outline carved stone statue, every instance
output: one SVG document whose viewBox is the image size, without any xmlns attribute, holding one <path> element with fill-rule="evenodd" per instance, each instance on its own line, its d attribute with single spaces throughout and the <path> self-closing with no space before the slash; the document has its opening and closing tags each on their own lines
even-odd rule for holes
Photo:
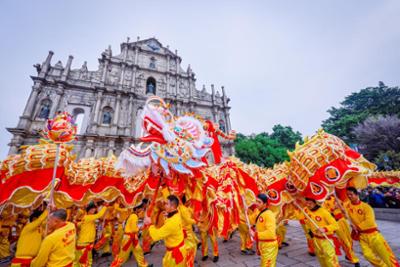
<svg viewBox="0 0 400 267">
<path fill-rule="evenodd" d="M 40 110 L 39 115 L 38 117 L 43 119 L 47 119 L 49 118 L 50 110 L 50 103 L 47 101 L 45 101 L 42 105 Z"/>
<path fill-rule="evenodd" d="M 105 124 L 111 124 L 111 121 L 112 117 L 110 111 L 105 111 L 103 114 L 103 118 L 102 123 Z"/>
<path fill-rule="evenodd" d="M 146 89 L 146 94 L 154 94 L 155 96 L 155 87 L 153 83 L 151 82 L 149 82 Z"/>
</svg>

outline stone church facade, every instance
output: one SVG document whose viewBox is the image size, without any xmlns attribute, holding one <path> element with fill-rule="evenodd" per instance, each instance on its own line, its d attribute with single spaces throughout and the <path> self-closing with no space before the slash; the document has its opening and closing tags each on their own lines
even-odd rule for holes
<svg viewBox="0 0 400 267">
<path fill-rule="evenodd" d="M 59 111 L 67 111 L 73 115 L 79 124 L 77 140 L 74 149 L 79 158 L 88 157 L 102 157 L 119 153 L 133 143 L 138 143 L 141 127 L 136 122 L 142 111 L 145 102 L 148 96 L 153 94 L 161 97 L 170 105 L 174 115 L 181 115 L 187 112 L 194 112 L 219 124 L 221 129 L 227 132 L 231 129 L 229 113 L 230 109 L 229 100 L 223 86 L 220 93 L 211 84 L 211 94 L 203 87 L 200 91 L 196 87 L 196 81 L 195 74 L 189 65 L 185 71 L 181 66 L 182 59 L 177 55 L 177 51 L 173 52 L 154 38 L 130 42 L 128 37 L 127 42 L 122 42 L 119 54 L 114 55 L 110 47 L 101 54 L 98 70 L 89 71 L 85 61 L 80 69 L 71 69 L 73 56 L 69 56 L 64 67 L 61 61 L 51 65 L 53 54 L 51 50 L 43 63 L 34 65 L 37 71 L 37 75 L 31 77 L 33 81 L 32 90 L 22 115 L 16 128 L 6 128 L 13 136 L 11 140 L 9 154 L 17 154 L 21 145 L 27 145 L 37 143 L 39 132 L 44 126 L 47 118 L 51 118 Z M 222 142 L 225 155 L 233 154 L 233 142 Z"/>
</svg>

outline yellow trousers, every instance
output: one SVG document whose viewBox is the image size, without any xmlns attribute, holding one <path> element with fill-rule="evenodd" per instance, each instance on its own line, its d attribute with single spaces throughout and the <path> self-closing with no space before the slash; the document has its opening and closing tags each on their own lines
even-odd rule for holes
<svg viewBox="0 0 400 267">
<path fill-rule="evenodd" d="M 321 266 L 322 267 L 340 267 L 337 255 L 336 254 L 335 248 L 327 239 L 314 237 L 313 240 L 314 241 L 314 245 L 315 253 Z M 332 243 L 334 242 L 331 239 Z"/>
<path fill-rule="evenodd" d="M 385 266 L 391 267 L 400 266 L 393 252 L 388 244 L 380 232 L 376 231 L 376 232 L 365 234 L 360 234 L 360 244 L 364 257 L 374 266 L 380 267 Z"/>
<path fill-rule="evenodd" d="M 353 242 L 351 236 L 350 228 L 348 223 L 346 219 L 342 218 L 337 221 L 339 226 L 339 229 L 335 232 L 340 242 L 347 257 L 352 263 L 356 263 L 360 261 L 358 258 L 355 254 L 353 248 Z"/>
<path fill-rule="evenodd" d="M 309 230 L 305 224 L 301 222 L 301 226 L 304 232 L 307 242 L 308 248 L 308 252 L 311 253 L 315 253 L 314 245 L 313 241 L 314 242 L 312 238 L 309 236 L 308 232 Z"/>
<path fill-rule="evenodd" d="M 175 259 L 172 254 L 172 252 L 167 250 L 165 255 L 164 255 L 162 263 L 163 267 L 185 267 L 187 266 L 186 261 L 186 252 L 185 245 L 178 249 L 180 250 L 183 256 L 183 260 L 178 264 L 176 263 Z"/>
<path fill-rule="evenodd" d="M 198 240 L 195 234 L 191 229 L 190 231 L 186 231 L 185 245 L 186 253 L 186 262 L 188 267 L 193 267 L 197 251 L 197 246 Z"/>
<path fill-rule="evenodd" d="M 283 241 L 284 243 L 286 233 L 286 229 L 285 225 L 281 224 L 281 225 L 277 227 L 276 231 L 278 244 L 278 247 L 281 247 L 282 243 Z"/>
<path fill-rule="evenodd" d="M 135 245 L 134 246 L 133 242 L 130 244 L 128 248 L 126 248 L 127 243 L 130 241 L 130 237 L 128 235 L 124 235 L 122 241 L 120 250 L 118 255 L 116 259 L 114 262 L 118 261 L 119 265 L 112 265 L 115 266 L 120 266 L 128 260 L 129 258 L 130 253 L 132 252 L 136 261 L 138 266 L 141 267 L 147 267 L 148 265 L 147 261 L 145 260 L 142 248 L 139 242 Z"/>
<path fill-rule="evenodd" d="M 75 255 L 74 267 L 88 267 L 92 266 L 92 249 L 89 249 L 87 252 L 87 258 L 85 262 L 81 263 L 80 260 L 85 251 L 85 248 L 76 248 Z M 77 247 L 85 247 L 90 244 L 84 243 L 83 244 L 79 243 L 78 242 Z"/>
<path fill-rule="evenodd" d="M 101 252 L 104 253 L 110 253 L 111 251 L 111 245 L 110 245 L 112 234 L 112 229 L 113 225 L 111 223 L 107 223 L 104 228 L 103 231 L 103 235 L 106 240 L 104 244 L 99 250 L 103 251 Z"/>
<path fill-rule="evenodd" d="M 219 254 L 217 238 L 216 234 L 209 235 L 207 231 L 205 232 L 201 231 L 200 234 L 201 238 L 202 256 L 208 256 L 208 249 L 209 251 L 208 242 L 208 238 L 210 238 L 212 244 L 213 252 L 213 256 L 218 256 Z"/>
<path fill-rule="evenodd" d="M 253 245 L 253 243 L 250 236 L 249 229 L 248 225 L 246 224 L 241 223 L 238 227 L 241 243 L 241 250 L 252 249 Z"/>
<path fill-rule="evenodd" d="M 263 267 L 275 267 L 276 265 L 276 261 L 279 248 L 278 246 L 278 242 L 276 241 L 269 242 L 259 241 L 258 244 L 258 250 L 260 254 L 260 266 Z"/>
</svg>

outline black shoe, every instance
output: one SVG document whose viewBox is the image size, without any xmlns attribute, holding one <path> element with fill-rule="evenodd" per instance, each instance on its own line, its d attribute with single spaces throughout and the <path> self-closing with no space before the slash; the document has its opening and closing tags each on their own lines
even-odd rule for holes
<svg viewBox="0 0 400 267">
<path fill-rule="evenodd" d="M 214 262 L 218 262 L 219 258 L 219 256 L 214 256 L 213 261 Z"/>
<path fill-rule="evenodd" d="M 254 255 L 255 253 L 255 251 L 251 249 L 246 249 L 246 253 L 248 253 L 245 255 Z"/>
<path fill-rule="evenodd" d="M 316 253 L 309 252 L 308 253 L 309 255 L 313 257 L 317 256 L 314 254 Z"/>
<path fill-rule="evenodd" d="M 358 262 L 356 263 L 354 263 L 354 267 L 361 267 L 360 263 Z"/>
<path fill-rule="evenodd" d="M 202 259 L 202 261 L 206 261 L 208 258 L 208 256 L 203 256 Z"/>
<path fill-rule="evenodd" d="M 197 245 L 198 250 L 201 246 L 201 242 L 197 244 Z"/>
<path fill-rule="evenodd" d="M 109 252 L 105 253 L 104 253 L 100 256 L 103 257 L 107 257 L 113 255 Z"/>
<path fill-rule="evenodd" d="M 148 264 L 147 267 L 153 267 L 153 264 Z"/>
<path fill-rule="evenodd" d="M 225 239 L 224 238 L 223 243 L 227 243 L 228 241 L 229 240 Z"/>
<path fill-rule="evenodd" d="M 247 255 L 247 254 L 246 250 L 241 250 L 241 254 L 243 255 Z"/>
<path fill-rule="evenodd" d="M 144 252 L 143 255 L 147 255 L 151 253 L 151 251 L 146 251 L 148 252 Z"/>
<path fill-rule="evenodd" d="M 290 245 L 286 242 L 282 242 L 282 244 L 281 245 L 285 247 L 286 247 Z"/>
</svg>

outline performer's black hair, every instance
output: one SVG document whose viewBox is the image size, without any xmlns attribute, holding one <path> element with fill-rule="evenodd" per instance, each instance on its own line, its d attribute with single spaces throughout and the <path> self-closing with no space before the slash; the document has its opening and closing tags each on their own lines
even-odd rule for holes
<svg viewBox="0 0 400 267">
<path fill-rule="evenodd" d="M 352 192 L 357 195 L 359 194 L 358 191 L 355 187 L 347 187 L 346 190 Z"/>
<path fill-rule="evenodd" d="M 173 203 L 174 206 L 177 207 L 179 206 L 179 201 L 178 197 L 177 197 L 174 195 L 170 195 L 166 198 L 172 203 Z"/>
</svg>

